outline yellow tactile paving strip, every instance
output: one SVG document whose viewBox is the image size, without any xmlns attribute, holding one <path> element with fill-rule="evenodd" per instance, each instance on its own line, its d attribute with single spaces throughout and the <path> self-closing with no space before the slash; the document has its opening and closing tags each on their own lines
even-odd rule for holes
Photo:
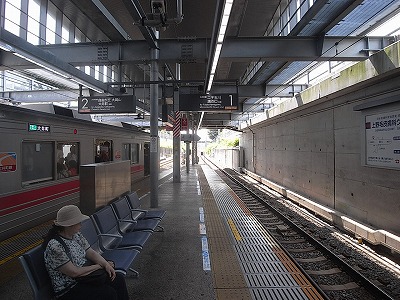
<svg viewBox="0 0 400 300">
<path fill-rule="evenodd" d="M 217 299 L 291 299 L 291 289 L 297 299 L 323 299 L 286 253 L 276 243 L 258 222 L 253 221 L 251 213 L 237 195 L 230 189 L 226 192 L 217 191 L 211 189 L 207 181 L 209 175 L 206 177 L 202 169 L 198 168 L 199 179 L 204 205 L 211 263 Z M 221 206 L 221 201 L 228 192 L 233 202 L 226 202 Z M 232 236 L 235 241 L 232 245 Z"/>
<path fill-rule="evenodd" d="M 207 232 L 212 273 L 214 278 L 214 286 L 217 299 L 221 300 L 244 299 L 242 300 L 252 299 L 250 294 L 244 277 L 238 261 L 237 256 L 230 242 L 227 230 L 221 216 L 205 176 L 201 168 L 198 168 L 198 174 L 203 200 L 203 204 L 206 216 L 205 220 Z"/>
</svg>

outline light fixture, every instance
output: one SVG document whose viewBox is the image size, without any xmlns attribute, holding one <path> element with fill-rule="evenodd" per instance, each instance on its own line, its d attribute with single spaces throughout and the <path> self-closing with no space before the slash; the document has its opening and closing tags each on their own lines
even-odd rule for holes
<svg viewBox="0 0 400 300">
<path fill-rule="evenodd" d="M 213 55 L 213 61 L 207 87 L 207 91 L 208 93 L 211 89 L 219 59 L 221 52 L 224 39 L 231 11 L 233 4 L 233 0 L 225 0 L 222 19 L 219 28 L 217 42 L 214 54 Z"/>
<path fill-rule="evenodd" d="M 197 129 L 197 131 L 199 131 L 201 126 L 204 115 L 205 112 L 203 111 L 202 110 L 201 115 Z"/>
</svg>

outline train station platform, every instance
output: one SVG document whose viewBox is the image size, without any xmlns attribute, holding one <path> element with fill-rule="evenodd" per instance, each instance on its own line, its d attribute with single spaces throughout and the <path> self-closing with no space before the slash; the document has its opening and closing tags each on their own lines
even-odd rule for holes
<svg viewBox="0 0 400 300">
<path fill-rule="evenodd" d="M 161 224 L 165 228 L 165 232 L 155 232 L 145 246 L 132 266 L 139 273 L 139 277 L 127 276 L 126 278 L 130 299 L 221 299 L 322 299 L 306 279 L 266 231 L 243 205 L 241 201 L 222 180 L 212 168 L 201 162 L 196 166 L 191 166 L 189 173 L 182 171 L 180 183 L 174 183 L 169 175 L 164 181 L 160 180 L 159 193 L 159 208 L 168 211 Z M 0 288 L 0 299 L 31 299 L 32 295 L 28 282 L 24 274 L 20 273 L 12 280 L 12 284 L 3 284 Z M 149 208 L 150 198 L 148 193 L 142 197 L 143 208 Z"/>
</svg>

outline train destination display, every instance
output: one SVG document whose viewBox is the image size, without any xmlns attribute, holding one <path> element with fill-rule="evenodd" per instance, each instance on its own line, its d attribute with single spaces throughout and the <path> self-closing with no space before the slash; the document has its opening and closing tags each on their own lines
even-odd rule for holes
<svg viewBox="0 0 400 300">
<path fill-rule="evenodd" d="M 179 94 L 179 110 L 182 111 L 225 111 L 223 110 L 229 111 L 238 109 L 238 94 L 216 94 L 212 95 L 200 94 Z"/>
<path fill-rule="evenodd" d="M 78 97 L 78 112 L 82 114 L 100 113 L 104 114 L 109 113 L 136 113 L 136 97 L 133 95 L 122 95 L 120 96 L 102 96 L 82 97 Z"/>
</svg>

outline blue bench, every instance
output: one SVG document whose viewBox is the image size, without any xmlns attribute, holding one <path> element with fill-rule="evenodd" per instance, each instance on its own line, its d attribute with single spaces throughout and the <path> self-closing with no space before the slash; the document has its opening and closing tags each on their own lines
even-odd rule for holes
<svg viewBox="0 0 400 300">
<path fill-rule="evenodd" d="M 134 191 L 132 192 L 131 192 L 125 196 L 132 211 L 140 212 L 142 213 L 139 217 L 139 219 L 158 219 L 162 220 L 166 213 L 166 211 L 164 210 L 149 210 L 141 209 L 141 202 L 136 192 Z"/>
<path fill-rule="evenodd" d="M 50 278 L 46 269 L 44 261 L 44 248 L 40 245 L 28 251 L 19 257 L 19 260 L 28 278 L 33 294 L 35 300 L 47 300 L 54 299 L 54 294 Z"/>
<path fill-rule="evenodd" d="M 116 271 L 125 275 L 130 271 L 132 272 L 134 276 L 138 276 L 139 273 L 131 267 L 132 263 L 140 252 L 135 249 L 125 249 L 105 250 L 101 250 L 100 243 L 95 226 L 92 219 L 89 219 L 82 222 L 81 232 L 88 241 L 92 249 L 96 251 L 102 255 L 106 260 L 110 260 L 114 262 Z"/>
<path fill-rule="evenodd" d="M 130 267 L 144 245 L 153 232 L 158 228 L 164 229 L 159 224 L 166 212 L 163 210 L 145 210 L 140 208 L 140 200 L 135 191 L 113 203 L 112 207 L 109 205 L 90 216 L 90 220 L 83 221 L 81 231 L 93 249 L 102 255 L 105 259 L 114 261 L 116 271 L 126 275 L 129 270 L 136 275 L 139 273 Z M 44 250 L 41 245 L 28 251 L 18 258 L 28 278 L 35 300 L 50 300 L 55 299 L 51 281 L 45 266 L 43 254 Z"/>
<path fill-rule="evenodd" d="M 163 228 L 159 224 L 161 219 L 156 218 L 150 219 L 146 219 L 140 218 L 144 213 L 140 211 L 132 210 L 129 205 L 128 201 L 126 197 L 122 197 L 111 204 L 111 205 L 119 223 L 120 232 L 124 233 L 134 231 L 147 231 L 147 230 L 152 232 L 157 231 L 163 231 Z M 159 228 L 159 230 L 155 229 Z"/>
<path fill-rule="evenodd" d="M 99 237 L 100 245 L 101 250 L 122 249 L 132 249 L 141 250 L 148 239 L 152 233 L 151 231 L 133 231 L 125 233 L 121 231 L 120 232 L 119 223 L 115 215 L 111 206 L 107 205 L 100 210 L 96 212 L 91 216 L 94 220 Z"/>
<path fill-rule="evenodd" d="M 26 274 L 33 293 L 34 300 L 48 300 L 55 299 L 50 277 L 49 276 L 44 261 L 44 248 L 40 245 L 39 245 L 23 254 L 18 258 Z M 126 275 L 128 271 L 132 272 L 134 276 L 138 276 L 138 272 L 130 267 L 137 256 L 140 252 L 134 249 L 118 250 L 103 250 L 100 248 L 99 239 L 94 225 L 91 219 L 83 221 L 81 231 L 93 249 L 102 255 L 107 260 L 115 262 L 115 271 Z"/>
</svg>

